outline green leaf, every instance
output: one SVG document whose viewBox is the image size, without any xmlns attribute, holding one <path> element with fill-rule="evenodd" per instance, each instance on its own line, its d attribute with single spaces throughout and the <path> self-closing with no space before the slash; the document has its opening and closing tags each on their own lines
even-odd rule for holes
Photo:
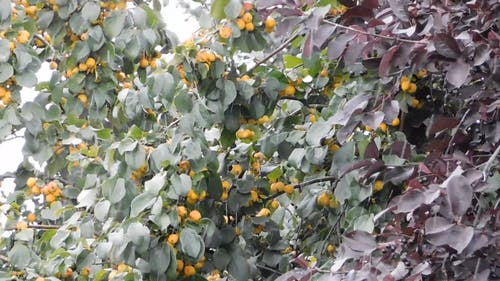
<svg viewBox="0 0 500 281">
<path fill-rule="evenodd" d="M 149 228 L 138 222 L 134 222 L 129 225 L 129 226 L 127 230 L 126 235 L 132 242 L 134 244 L 137 246 L 139 252 L 143 252 L 146 251 L 149 245 L 150 239 L 150 232 Z"/>
<path fill-rule="evenodd" d="M 36 76 L 33 72 L 29 71 L 25 71 L 16 75 L 16 80 L 19 85 L 30 88 L 35 86 L 36 85 L 38 81 Z"/>
<path fill-rule="evenodd" d="M 122 177 L 117 179 L 109 179 L 103 182 L 102 187 L 102 192 L 105 197 L 113 203 L 117 203 L 121 201 L 125 195 L 126 193 L 125 185 L 125 181 Z"/>
<path fill-rule="evenodd" d="M 224 83 L 224 101 L 223 99 L 224 108 L 226 108 L 231 104 L 232 104 L 234 100 L 235 100 L 237 95 L 236 88 L 234 82 L 230 81 L 231 80 L 226 80 Z"/>
<path fill-rule="evenodd" d="M 110 129 L 104 128 L 105 129 L 100 129 L 96 130 L 96 135 L 99 139 L 106 140 L 110 139 L 112 137 L 112 133 Z"/>
<path fill-rule="evenodd" d="M 189 228 L 184 228 L 180 233 L 180 248 L 181 252 L 191 259 L 195 261 L 200 259 L 204 252 L 205 245 L 202 239 L 193 229 Z"/>
<path fill-rule="evenodd" d="M 1 39 L 0 42 L 0 63 L 6 63 L 10 57 L 11 53 L 10 52 L 9 40 L 3 39 Z"/>
<path fill-rule="evenodd" d="M 340 149 L 336 151 L 333 157 L 333 159 L 330 171 L 332 172 L 336 171 L 337 172 L 348 166 L 355 158 L 355 146 L 354 142 L 351 141 L 351 142 L 344 144 Z"/>
<path fill-rule="evenodd" d="M 8 63 L 0 63 L 0 83 L 2 83 L 6 81 L 14 74 L 14 70 L 12 66 Z"/>
<path fill-rule="evenodd" d="M 240 0 L 230 0 L 228 4 L 224 7 L 224 12 L 227 17 L 231 19 L 236 19 L 239 15 L 243 5 L 242 4 Z"/>
<path fill-rule="evenodd" d="M 172 255 L 172 249 L 167 245 L 162 243 L 157 247 L 150 251 L 150 257 L 149 262 L 151 267 L 151 271 L 153 272 L 160 273 L 165 273 L 171 264 L 171 263 L 176 261 L 171 259 Z"/>
<path fill-rule="evenodd" d="M 12 3 L 11 1 L 7 0 L 0 0 L 0 7 L 5 7 L 1 9 L 0 10 L 0 22 L 2 22 L 6 20 L 10 17 L 11 13 L 11 11 L 10 7 Z M 10 8 L 5 8 L 8 7 Z"/>
<path fill-rule="evenodd" d="M 286 68 L 288 69 L 293 68 L 301 64 L 302 63 L 302 59 L 292 55 L 284 55 L 283 57 L 285 68 Z"/>
<path fill-rule="evenodd" d="M 24 269 L 29 263 L 31 259 L 31 253 L 30 249 L 26 246 L 20 243 L 15 243 L 11 250 L 9 251 L 8 256 L 10 263 L 10 264 L 19 269 Z"/>
<path fill-rule="evenodd" d="M 250 267 L 246 258 L 244 257 L 239 253 L 241 251 L 236 251 L 238 252 L 233 252 L 231 256 L 231 261 L 228 267 L 228 271 L 231 276 L 237 280 L 247 280 L 250 276 Z"/>
<path fill-rule="evenodd" d="M 147 208 L 151 207 L 154 203 L 157 197 L 149 193 L 142 193 L 137 196 L 132 200 L 131 205 L 130 217 L 136 217 L 143 211 Z"/>
<path fill-rule="evenodd" d="M 95 21 L 99 16 L 101 9 L 98 3 L 96 2 L 86 2 L 81 11 L 81 13 L 82 17 L 90 23 L 91 22 Z"/>
<path fill-rule="evenodd" d="M 218 20 L 220 20 L 224 19 L 226 15 L 224 11 L 224 10 L 227 4 L 228 6 L 229 0 L 214 0 L 212 4 L 210 13 L 212 17 Z"/>
<path fill-rule="evenodd" d="M 112 13 L 111 14 L 111 15 L 105 18 L 103 25 L 104 33 L 109 39 L 112 39 L 119 35 L 122 30 L 123 30 L 125 22 L 126 16 L 125 12 L 123 11 L 116 11 Z"/>
<path fill-rule="evenodd" d="M 174 191 L 177 196 L 186 196 L 188 192 L 191 188 L 192 184 L 191 178 L 187 175 L 186 174 L 182 174 L 178 175 L 179 174 L 173 174 L 170 178 L 172 190 Z"/>
<path fill-rule="evenodd" d="M 96 219 L 102 222 L 106 220 L 111 205 L 110 201 L 106 200 L 104 200 L 97 203 L 94 208 L 94 212 Z"/>
<path fill-rule="evenodd" d="M 174 102 L 176 107 L 179 112 L 183 113 L 187 113 L 191 112 L 193 108 L 193 104 L 191 96 L 190 97 L 187 93 L 181 92 L 175 98 Z"/>
<path fill-rule="evenodd" d="M 154 177 L 149 180 L 145 182 L 145 192 L 148 193 L 149 193 L 155 196 L 158 195 L 159 191 L 165 186 L 166 180 L 164 175 L 162 174 L 156 174 Z"/>
</svg>

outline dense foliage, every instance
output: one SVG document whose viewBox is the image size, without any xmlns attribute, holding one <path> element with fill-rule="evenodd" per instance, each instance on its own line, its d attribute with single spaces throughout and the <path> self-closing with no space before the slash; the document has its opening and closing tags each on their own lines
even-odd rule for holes
<svg viewBox="0 0 500 281">
<path fill-rule="evenodd" d="M 24 130 L 24 160 L 15 173 L 1 176 L 15 178 L 16 188 L 1 205 L 3 225 L 0 247 L 1 280 L 217 280 L 222 277 L 235 280 L 488 280 L 500 275 L 498 266 L 500 169 L 498 163 L 500 132 L 500 3 L 496 1 L 439 1 L 259 0 L 251 3 L 238 0 L 199 1 L 197 9 L 190 11 L 200 19 L 201 30 L 192 39 L 178 44 L 161 20 L 159 1 L 27 0 L 1 1 L 0 18 L 0 140 L 9 140 L 14 133 Z M 53 72 L 50 81 L 38 82 L 36 73 L 45 62 Z M 35 86 L 37 93 L 33 101 L 21 102 L 20 90 Z"/>
</svg>

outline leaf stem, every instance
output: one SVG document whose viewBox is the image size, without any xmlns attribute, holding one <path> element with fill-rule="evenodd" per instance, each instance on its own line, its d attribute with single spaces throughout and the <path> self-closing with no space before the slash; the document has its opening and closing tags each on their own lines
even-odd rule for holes
<svg viewBox="0 0 500 281">
<path fill-rule="evenodd" d="M 489 168 L 493 163 L 499 154 L 500 152 L 500 145 L 498 145 L 496 149 L 489 159 L 488 160 L 483 168 L 482 175 L 483 173 L 483 181 L 486 181 L 487 177 L 488 177 L 487 174 Z"/>
<path fill-rule="evenodd" d="M 255 68 L 264 63 L 280 52 L 282 50 L 285 48 L 294 40 L 300 35 L 297 34 L 293 36 L 292 36 L 288 39 L 281 45 L 276 49 L 261 60 L 257 62 L 254 66 L 247 70 L 243 75 L 250 74 Z"/>
<path fill-rule="evenodd" d="M 371 36 L 377 37 L 382 39 L 399 41 L 400 42 L 410 43 L 417 44 L 425 44 L 429 43 L 425 39 L 419 40 L 413 40 L 396 37 L 387 36 L 374 33 L 372 33 L 360 30 L 347 26 L 333 22 L 323 19 L 323 23 L 324 23 L 337 27 L 347 30 L 366 35 Z"/>
</svg>

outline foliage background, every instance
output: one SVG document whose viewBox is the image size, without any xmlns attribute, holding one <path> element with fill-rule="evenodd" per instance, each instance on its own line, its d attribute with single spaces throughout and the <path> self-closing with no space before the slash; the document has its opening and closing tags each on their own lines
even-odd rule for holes
<svg viewBox="0 0 500 281">
<path fill-rule="evenodd" d="M 1 206 L 5 222 L 0 248 L 3 279 L 52 280 L 173 280 L 178 279 L 297 280 L 416 280 L 429 279 L 486 280 L 497 277 L 499 157 L 499 69 L 500 39 L 498 28 L 500 5 L 494 1 L 459 3 L 424 1 L 270 1 L 242 2 L 235 0 L 202 1 L 191 11 L 203 29 L 192 39 L 179 44 L 165 26 L 159 13 L 162 2 L 67 1 L 1 1 L 0 5 L 13 7 L 0 13 L 0 94 L 2 99 L 0 138 L 5 139 L 24 127 L 23 161 L 14 174 L 4 174 L 1 178 L 14 177 L 16 187 Z M 49 82 L 38 82 L 36 72 L 46 60 L 53 71 Z M 32 101 L 20 104 L 20 90 L 34 86 L 38 93 Z M 34 168 L 32 162 L 45 163 L 43 173 Z M 33 214 L 26 201 L 34 203 Z"/>
</svg>

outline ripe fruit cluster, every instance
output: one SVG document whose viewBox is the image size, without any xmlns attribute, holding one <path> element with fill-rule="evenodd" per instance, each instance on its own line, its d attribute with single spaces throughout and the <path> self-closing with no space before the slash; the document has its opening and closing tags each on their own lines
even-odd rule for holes
<svg viewBox="0 0 500 281">
<path fill-rule="evenodd" d="M 138 182 L 145 176 L 148 170 L 148 166 L 146 162 L 137 169 L 138 170 L 133 171 L 130 177 L 133 181 Z"/>
<path fill-rule="evenodd" d="M 253 5 L 250 3 L 244 3 L 243 7 L 238 18 L 234 21 L 240 30 L 245 30 L 249 32 L 253 32 L 255 28 L 255 26 L 253 22 L 253 16 L 251 12 L 249 12 L 253 9 Z"/>
<path fill-rule="evenodd" d="M 239 139 L 245 140 L 252 139 L 255 137 L 255 132 L 249 129 L 241 129 L 236 132 L 236 137 Z"/>
<path fill-rule="evenodd" d="M 283 90 L 279 92 L 279 96 L 290 97 L 294 96 L 296 91 L 296 89 L 294 85 L 290 84 L 288 84 Z"/>
<path fill-rule="evenodd" d="M 8 105 L 12 100 L 11 93 L 11 91 L 6 89 L 6 88 L 0 86 L 0 98 L 4 106 Z"/>
<path fill-rule="evenodd" d="M 333 195 L 328 191 L 324 191 L 326 192 L 323 192 L 317 197 L 316 202 L 319 207 L 323 208 L 328 207 L 332 209 L 338 208 L 340 204 Z"/>
<path fill-rule="evenodd" d="M 46 202 L 50 204 L 56 201 L 62 196 L 62 192 L 60 188 L 58 183 L 54 181 L 51 181 L 42 187 L 37 184 L 37 178 L 31 177 L 27 179 L 26 186 L 27 186 L 29 190 L 29 194 L 32 194 L 36 196 L 43 194 Z"/>
</svg>

